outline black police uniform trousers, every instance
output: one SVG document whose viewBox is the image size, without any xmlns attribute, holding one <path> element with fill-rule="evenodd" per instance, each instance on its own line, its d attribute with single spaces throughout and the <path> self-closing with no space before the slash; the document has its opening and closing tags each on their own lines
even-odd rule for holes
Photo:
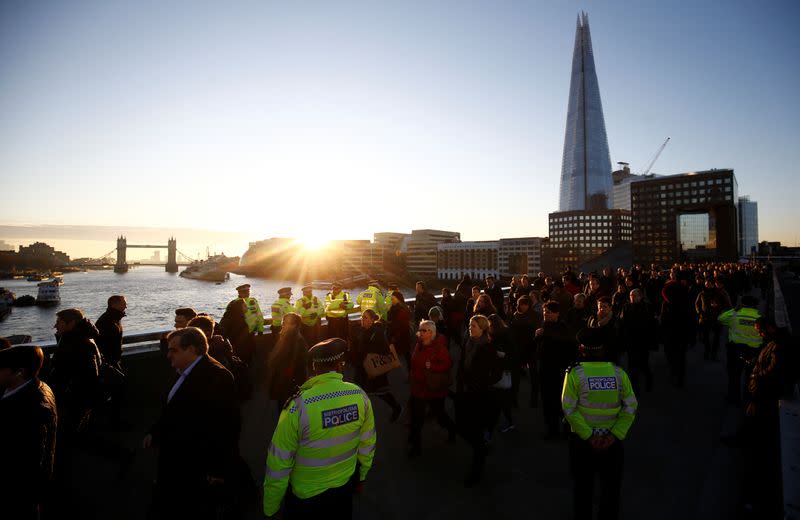
<svg viewBox="0 0 800 520">
<path fill-rule="evenodd" d="M 745 370 L 747 362 L 757 357 L 760 349 L 751 347 L 745 344 L 729 342 L 726 346 L 726 364 L 728 380 L 728 401 L 732 404 L 741 404 L 741 399 L 743 386 L 749 378 L 750 369 Z M 744 379 L 745 383 L 742 382 L 742 376 L 743 372 L 745 376 Z"/>
<path fill-rule="evenodd" d="M 353 513 L 353 504 L 354 478 L 343 486 L 329 489 L 318 495 L 305 499 L 300 499 L 290 490 L 286 496 L 284 509 L 286 520 L 293 520 L 321 519 L 330 520 L 351 520 Z"/>
<path fill-rule="evenodd" d="M 570 435 L 569 446 L 570 467 L 573 479 L 573 494 L 574 516 L 575 520 L 593 519 L 592 510 L 595 476 L 599 477 L 601 495 L 599 507 L 599 520 L 612 520 L 618 518 L 624 454 L 622 441 L 617 440 L 607 449 L 603 451 L 595 450 L 588 441 L 581 440 L 575 433 Z"/>
</svg>

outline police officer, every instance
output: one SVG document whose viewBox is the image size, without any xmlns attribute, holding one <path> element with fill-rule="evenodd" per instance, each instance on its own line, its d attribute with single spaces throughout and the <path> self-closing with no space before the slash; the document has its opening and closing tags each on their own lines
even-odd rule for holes
<svg viewBox="0 0 800 520">
<path fill-rule="evenodd" d="M 278 299 L 271 305 L 271 312 L 272 322 L 270 328 L 273 334 L 277 336 L 280 333 L 283 316 L 295 310 L 290 301 L 292 295 L 292 291 L 290 287 L 283 287 L 278 290 Z"/>
<path fill-rule="evenodd" d="M 287 401 L 282 411 L 268 451 L 266 472 L 263 488 L 263 512 L 268 517 L 275 516 L 285 495 L 284 512 L 287 519 L 301 518 L 348 519 L 352 517 L 352 492 L 360 489 L 372 465 L 376 441 L 374 417 L 370 399 L 364 391 L 354 384 L 343 381 L 342 373 L 345 363 L 346 341 L 334 337 L 314 345 L 308 352 L 312 375 L 300 388 L 298 393 Z"/>
<path fill-rule="evenodd" d="M 397 283 L 389 283 L 387 286 L 387 291 L 385 295 L 384 300 L 383 313 L 380 314 L 382 320 L 386 321 L 388 318 L 388 311 L 392 305 L 391 297 L 393 292 L 399 291 L 399 287 Z"/>
<path fill-rule="evenodd" d="M 342 291 L 341 283 L 335 282 L 332 284 L 331 291 L 326 295 L 325 302 L 325 312 L 328 323 L 328 338 L 339 338 L 347 340 L 349 337 L 349 329 L 348 314 L 353 309 L 354 305 L 348 292 Z"/>
<path fill-rule="evenodd" d="M 238 299 L 241 299 L 245 305 L 245 320 L 248 326 L 250 333 L 263 333 L 264 327 L 264 318 L 258 302 L 255 298 L 250 297 L 250 284 L 244 284 L 237 287 Z"/>
<path fill-rule="evenodd" d="M 385 312 L 385 298 L 378 287 L 380 283 L 376 280 L 368 281 L 368 288 L 357 295 L 356 302 L 362 312 L 369 309 L 373 311 L 381 317 Z"/>
<path fill-rule="evenodd" d="M 759 303 L 758 299 L 752 296 L 746 295 L 741 298 L 741 303 L 739 307 L 730 309 L 719 315 L 718 321 L 728 327 L 728 338 L 726 360 L 728 380 L 728 402 L 735 405 L 741 403 L 742 375 L 746 363 L 756 358 L 762 344 L 762 339 L 755 327 L 756 320 L 762 316 L 757 309 Z"/>
<path fill-rule="evenodd" d="M 623 442 L 635 418 L 637 403 L 628 375 L 618 366 L 604 359 L 603 333 L 595 329 L 580 330 L 577 336 L 582 360 L 568 369 L 565 376 L 562 394 L 562 409 L 572 431 L 569 442 L 570 466 L 574 482 L 573 494 L 574 518 L 585 519 L 592 518 L 592 504 L 595 474 L 599 476 L 601 482 L 600 519 L 613 519 L 618 517 L 619 501 L 623 467 Z"/>
<path fill-rule="evenodd" d="M 313 295 L 311 286 L 304 286 L 302 289 L 303 296 L 295 302 L 295 312 L 301 316 L 301 333 L 306 340 L 307 344 L 313 345 L 319 336 L 320 323 L 325 311 L 323 303 L 320 299 Z"/>
</svg>

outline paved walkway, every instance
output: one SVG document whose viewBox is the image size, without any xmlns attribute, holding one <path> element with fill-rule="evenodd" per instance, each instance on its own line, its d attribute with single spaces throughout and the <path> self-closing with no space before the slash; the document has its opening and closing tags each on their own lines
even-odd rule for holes
<svg viewBox="0 0 800 520">
<path fill-rule="evenodd" d="M 362 496 L 356 501 L 356 519 L 447 519 L 520 518 L 567 519 L 571 517 L 571 483 L 568 472 L 566 441 L 542 441 L 543 423 L 540 410 L 528 408 L 529 384 L 523 379 L 519 402 L 527 405 L 515 411 L 516 431 L 495 434 L 483 482 L 470 490 L 461 485 L 468 468 L 471 451 L 461 439 L 454 445 L 446 444 L 446 433 L 431 420 L 423 430 L 423 456 L 409 462 L 406 457 L 407 414 L 396 424 L 389 424 L 390 408 L 378 399 L 374 399 L 379 440 L 375 463 Z M 720 435 L 735 431 L 739 412 L 724 403 L 726 380 L 724 362 L 703 362 L 700 344 L 688 352 L 687 388 L 681 390 L 669 387 L 664 352 L 654 353 L 655 391 L 639 395 L 639 413 L 625 446 L 625 472 L 622 503 L 622 519 L 736 519 L 739 481 L 736 469 L 736 450 L 720 443 Z M 129 361 L 132 397 L 127 419 L 137 425 L 120 439 L 121 444 L 137 449 L 130 470 L 118 479 L 119 463 L 83 453 L 73 482 L 77 511 L 83 518 L 145 518 L 156 463 L 154 453 L 137 448 L 146 429 L 158 412 L 158 400 L 170 373 L 166 364 L 154 359 L 141 359 Z M 263 478 L 265 454 L 277 416 L 275 406 L 260 393 L 245 405 L 241 451 L 257 481 Z M 405 400 L 409 391 L 402 368 L 391 375 L 391 384 L 398 398 Z M 261 518 L 255 506 L 247 518 Z"/>
</svg>

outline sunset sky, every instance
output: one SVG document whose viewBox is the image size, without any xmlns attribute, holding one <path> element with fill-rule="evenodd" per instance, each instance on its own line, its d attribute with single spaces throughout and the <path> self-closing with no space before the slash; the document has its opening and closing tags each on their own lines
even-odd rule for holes
<svg viewBox="0 0 800 520">
<path fill-rule="evenodd" d="M 759 202 L 760 239 L 797 244 L 800 211 L 796 196 L 800 110 L 798 2 L 706 1 L 480 1 L 192 2 L 119 1 L 34 2 L 10 0 L 0 3 L 0 183 L 0 239 L 13 245 L 34 237 L 11 227 L 23 225 L 109 226 L 98 236 L 72 231 L 70 256 L 96 255 L 113 248 L 117 228 L 209 229 L 225 234 L 192 237 L 191 249 L 223 243 L 246 248 L 247 241 L 276 236 L 315 238 L 371 238 L 373 232 L 434 228 L 460 231 L 464 240 L 547 235 L 547 214 L 556 210 L 576 15 L 588 11 L 612 160 L 629 162 L 634 172 L 642 170 L 667 135 L 672 139 L 652 171 L 663 174 L 733 167 L 741 193 Z"/>
</svg>

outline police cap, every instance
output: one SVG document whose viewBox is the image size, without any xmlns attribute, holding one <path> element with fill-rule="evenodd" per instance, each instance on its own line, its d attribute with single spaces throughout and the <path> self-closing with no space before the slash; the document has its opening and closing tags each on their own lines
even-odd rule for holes
<svg viewBox="0 0 800 520">
<path fill-rule="evenodd" d="M 278 294 L 281 295 L 286 294 L 290 294 L 292 293 L 292 289 L 289 287 L 283 287 L 278 290 Z"/>
<path fill-rule="evenodd" d="M 374 279 L 368 282 L 368 286 L 377 286 L 379 285 L 379 281 Z"/>
<path fill-rule="evenodd" d="M 333 289 L 341 289 L 342 287 L 342 286 L 341 282 L 337 281 L 333 281 L 335 282 L 332 282 L 331 287 Z"/>
<path fill-rule="evenodd" d="M 343 359 L 347 348 L 347 344 L 345 340 L 338 338 L 331 338 L 317 343 L 308 350 L 308 355 L 312 362 L 325 364 L 333 363 Z"/>
<path fill-rule="evenodd" d="M 387 287 L 388 289 L 395 290 L 399 289 L 399 287 L 397 283 L 393 282 L 389 283 L 388 283 Z"/>
<path fill-rule="evenodd" d="M 576 338 L 581 348 L 590 351 L 598 351 L 603 349 L 604 334 L 598 328 L 583 328 L 577 333 Z"/>
<path fill-rule="evenodd" d="M 301 288 L 302 293 L 303 292 L 311 292 L 313 289 L 311 285 L 306 285 Z"/>
<path fill-rule="evenodd" d="M 243 291 L 250 290 L 251 286 L 250 284 L 244 284 L 237 287 L 236 288 L 237 291 Z"/>
<path fill-rule="evenodd" d="M 758 307 L 759 301 L 757 297 L 750 295 L 746 295 L 741 297 L 741 305 L 745 307 L 754 308 Z"/>
</svg>

